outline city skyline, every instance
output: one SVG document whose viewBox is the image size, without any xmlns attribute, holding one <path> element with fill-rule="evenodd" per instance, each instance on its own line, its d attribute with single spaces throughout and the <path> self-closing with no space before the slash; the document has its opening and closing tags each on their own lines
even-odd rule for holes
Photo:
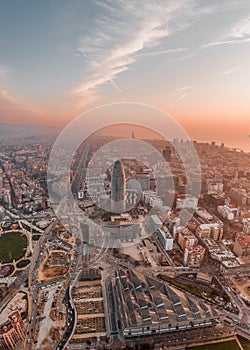
<svg viewBox="0 0 250 350">
<path fill-rule="evenodd" d="M 250 0 L 135 0 L 39 0 L 0 1 L 0 250 L 0 350 L 61 350 L 92 349 L 101 350 L 214 349 L 241 350 L 250 348 L 250 106 Z"/>
<path fill-rule="evenodd" d="M 2 49 L 0 61 L 0 123 L 54 125 L 63 127 L 76 116 L 103 104 L 125 101 L 147 104 L 160 109 L 174 118 L 183 126 L 193 140 L 223 142 L 231 147 L 250 150 L 249 127 L 249 100 L 248 96 L 250 76 L 249 54 L 250 34 L 250 7 L 248 1 L 223 1 L 218 4 L 214 1 L 204 4 L 198 1 L 183 0 L 175 1 L 156 1 L 153 6 L 149 3 L 138 6 L 121 0 L 114 3 L 109 1 L 74 1 L 73 5 L 65 1 L 55 1 L 31 2 L 25 0 L 18 2 L 9 2 L 1 3 L 1 35 Z"/>
<path fill-rule="evenodd" d="M 110 143 L 110 149 L 104 147 L 110 136 L 89 139 L 76 159 L 74 170 L 71 174 L 73 202 L 60 191 L 57 175 L 65 173 L 65 166 L 60 170 L 59 164 L 54 163 L 50 184 L 46 184 L 45 177 L 53 139 L 25 137 L 1 141 L 0 168 L 0 343 L 1 348 L 35 350 L 75 348 L 90 346 L 99 349 L 144 348 L 145 340 L 150 339 L 149 346 L 151 350 L 164 346 L 174 350 L 177 346 L 188 348 L 216 343 L 212 348 L 223 345 L 227 348 L 239 349 L 249 343 L 250 333 L 249 319 L 250 205 L 250 187 L 249 154 L 224 147 L 216 147 L 214 143 L 195 143 L 195 148 L 200 161 L 201 178 L 189 177 L 185 164 L 173 147 L 166 146 L 166 141 L 148 141 L 154 148 L 146 148 L 138 139 L 138 130 L 132 130 L 133 140 L 132 156 L 124 157 L 128 152 L 127 140 L 122 140 L 122 147 L 115 147 L 115 140 Z M 98 198 L 106 202 L 110 196 L 116 200 L 124 197 L 126 173 L 126 213 L 114 213 L 101 207 Z M 141 150 L 145 155 L 151 153 L 154 160 L 152 167 L 136 160 Z M 59 205 L 59 212 L 53 210 L 54 204 L 51 188 L 62 195 Z M 187 143 L 175 141 L 177 149 L 186 149 Z M 171 174 L 164 171 L 165 161 L 170 165 Z M 67 157 L 68 149 L 61 146 L 60 153 Z M 86 171 L 86 164 L 95 171 Z M 157 160 L 157 150 L 163 155 Z M 170 204 L 169 199 L 171 195 L 175 196 Z M 100 157 L 95 157 L 101 149 Z"/>
</svg>

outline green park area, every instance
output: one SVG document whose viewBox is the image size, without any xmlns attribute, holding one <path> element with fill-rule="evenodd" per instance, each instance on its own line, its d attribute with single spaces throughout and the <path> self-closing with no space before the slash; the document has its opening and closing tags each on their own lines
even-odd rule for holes
<svg viewBox="0 0 250 350">
<path fill-rule="evenodd" d="M 8 263 L 13 261 L 14 260 L 16 261 L 22 258 L 25 254 L 27 246 L 27 237 L 22 233 L 17 231 L 15 232 L 8 232 L 1 235 L 0 236 L 0 262 L 3 263 Z"/>
<path fill-rule="evenodd" d="M 222 296 L 224 300 L 224 302 L 229 302 L 230 300 L 229 296 L 224 292 L 223 294 L 222 294 L 215 289 L 213 288 L 212 287 L 210 292 L 206 291 L 206 296 L 203 295 L 203 290 L 200 286 L 183 283 L 176 278 L 172 278 L 168 276 L 161 274 L 160 273 L 157 277 L 174 285 L 178 288 L 181 288 L 199 297 L 201 297 L 205 299 L 212 300 L 217 296 Z"/>
<path fill-rule="evenodd" d="M 233 341 L 227 341 L 218 343 L 202 345 L 201 346 L 197 346 L 189 348 L 189 350 L 240 350 L 240 348 L 235 340 L 231 340 Z"/>
<path fill-rule="evenodd" d="M 241 345 L 244 350 L 250 350 L 250 341 L 249 341 L 246 339 L 239 336 L 238 337 L 239 342 L 240 340 Z"/>
</svg>

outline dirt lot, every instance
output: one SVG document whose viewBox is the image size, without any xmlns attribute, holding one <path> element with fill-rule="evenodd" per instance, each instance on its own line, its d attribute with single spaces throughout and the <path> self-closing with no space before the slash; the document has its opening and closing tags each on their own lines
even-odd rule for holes
<svg viewBox="0 0 250 350">
<path fill-rule="evenodd" d="M 69 268 L 65 267 L 57 266 L 59 267 L 54 267 L 48 268 L 42 271 L 41 274 L 42 280 L 46 281 L 47 280 L 51 280 L 49 279 L 60 277 L 66 274 Z"/>
<path fill-rule="evenodd" d="M 250 283 L 249 278 L 242 276 L 232 280 L 234 286 L 240 293 L 244 295 L 249 299 L 250 299 Z"/>
<path fill-rule="evenodd" d="M 48 267 L 46 266 L 46 262 L 47 260 L 45 256 L 42 259 L 41 264 L 38 270 L 38 280 L 41 281 L 46 281 L 50 280 L 54 278 L 60 277 L 64 275 L 68 272 L 68 267 L 62 266 Z"/>
<path fill-rule="evenodd" d="M 250 282 L 248 282 L 246 283 L 241 285 L 237 284 L 236 287 L 240 292 L 241 293 L 245 295 L 249 298 L 250 298 Z"/>
</svg>

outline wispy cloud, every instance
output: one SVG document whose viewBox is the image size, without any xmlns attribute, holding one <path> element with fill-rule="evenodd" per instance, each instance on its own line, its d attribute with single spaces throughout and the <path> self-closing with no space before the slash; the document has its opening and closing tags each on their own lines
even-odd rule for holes
<svg viewBox="0 0 250 350">
<path fill-rule="evenodd" d="M 118 92 L 123 96 L 123 100 L 124 102 L 127 98 L 127 97 L 123 91 L 117 83 L 112 79 L 111 82 L 110 80 L 112 86 L 117 90 L 118 90 Z"/>
<path fill-rule="evenodd" d="M 42 111 L 27 100 L 20 96 L 3 87 L 0 87 L 0 98 L 1 112 L 3 113 L 11 110 L 15 110 L 17 112 L 19 111 L 33 113 L 37 115 L 38 114 L 42 114 Z"/>
<path fill-rule="evenodd" d="M 234 38 L 244 39 L 249 38 L 250 38 L 250 16 L 248 16 L 248 17 L 244 19 L 235 25 L 232 29 L 230 34 L 228 35 Z"/>
<path fill-rule="evenodd" d="M 249 16 L 237 23 L 231 28 L 230 32 L 224 35 L 217 40 L 218 41 L 211 42 L 207 44 L 202 45 L 202 48 L 207 48 L 220 45 L 235 44 L 242 44 L 250 42 L 250 16 Z"/>
<path fill-rule="evenodd" d="M 235 67 L 229 70 L 223 72 L 223 74 L 226 74 L 227 75 L 235 72 L 243 68 L 244 67 L 240 65 L 240 66 Z"/>
<path fill-rule="evenodd" d="M 13 92 L 12 91 L 10 80 L 10 76 L 12 72 L 12 70 L 10 67 L 6 66 L 0 64 L 0 101 L 1 113 L 3 114 L 11 110 L 15 110 L 16 112 L 20 111 L 29 112 L 36 114 L 40 114 L 43 112 L 33 104 L 26 99 Z"/>
<path fill-rule="evenodd" d="M 168 98 L 169 104 L 163 108 L 163 110 L 167 110 L 173 107 L 189 95 L 192 88 L 192 86 L 187 86 L 189 85 L 181 87 L 175 89 L 172 93 L 168 95 Z"/>
<path fill-rule="evenodd" d="M 185 86 L 183 87 L 181 87 L 174 90 L 177 92 L 178 92 L 191 89 L 191 86 Z"/>
<path fill-rule="evenodd" d="M 182 100 L 187 96 L 189 95 L 189 92 L 186 92 L 180 95 L 176 98 L 176 102 L 178 102 Z"/>
<path fill-rule="evenodd" d="M 182 52 L 188 51 L 188 48 L 175 48 L 177 49 L 162 50 L 149 52 L 145 52 L 141 54 L 138 55 L 137 58 L 142 57 L 152 56 L 168 54 Z"/>
<path fill-rule="evenodd" d="M 171 1 L 157 0 L 153 2 L 149 2 L 141 0 L 134 2 L 123 0 L 118 0 L 115 3 L 108 0 L 97 2 L 105 12 L 97 20 L 97 25 L 102 28 L 101 33 L 97 33 L 95 37 L 86 37 L 80 41 L 80 46 L 77 52 L 81 54 L 91 65 L 91 69 L 95 72 L 72 90 L 73 94 L 80 97 L 84 103 L 92 102 L 97 96 L 96 88 L 110 81 L 115 88 L 114 82 L 117 76 L 126 71 L 136 62 L 144 57 L 182 52 L 189 49 L 184 47 L 171 48 L 164 50 L 153 50 L 165 38 L 171 36 L 174 32 L 189 26 L 192 22 L 191 18 L 197 18 L 201 13 L 203 14 L 207 11 L 201 8 L 197 8 L 194 0 L 179 0 Z M 118 90 L 122 91 L 120 86 Z"/>
<path fill-rule="evenodd" d="M 12 69 L 8 66 L 4 65 L 0 63 L 0 90 L 9 85 L 10 81 L 11 81 Z"/>
<path fill-rule="evenodd" d="M 247 38 L 243 39 L 239 39 L 241 40 L 236 39 L 230 40 L 221 40 L 217 41 L 202 45 L 201 47 L 204 48 L 208 48 L 214 46 L 230 44 L 241 44 L 250 42 L 250 38 Z"/>
<path fill-rule="evenodd" d="M 4 67 L 5 66 L 0 65 L 0 82 L 4 80 L 7 76 L 9 72 L 8 68 Z"/>
<path fill-rule="evenodd" d="M 136 62 L 137 59 L 136 54 L 142 50 L 146 47 L 151 46 L 155 41 L 168 35 L 168 29 L 163 27 L 164 23 L 162 19 L 155 20 L 157 19 L 146 22 L 137 34 L 124 44 L 119 46 L 113 50 L 103 59 L 99 62 L 93 62 L 93 65 L 97 72 L 96 74 L 92 75 L 89 79 L 78 86 L 74 91 L 75 94 L 83 95 L 92 91 L 96 87 L 105 83 L 113 80 L 119 74 L 127 70 L 129 66 Z"/>
</svg>

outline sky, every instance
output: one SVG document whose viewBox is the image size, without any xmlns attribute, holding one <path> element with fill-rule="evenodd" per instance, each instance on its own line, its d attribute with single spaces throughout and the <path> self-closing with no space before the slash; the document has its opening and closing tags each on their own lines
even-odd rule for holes
<svg viewBox="0 0 250 350">
<path fill-rule="evenodd" d="M 90 109 L 104 104 L 124 101 L 143 103 L 160 109 L 172 116 L 184 127 L 193 140 L 224 142 L 230 146 L 250 150 L 250 0 L 222 0 L 218 1 L 188 0 L 133 0 L 18 0 L 8 1 L 0 0 L 0 123 L 57 125 L 62 127 L 78 115 Z"/>
</svg>

